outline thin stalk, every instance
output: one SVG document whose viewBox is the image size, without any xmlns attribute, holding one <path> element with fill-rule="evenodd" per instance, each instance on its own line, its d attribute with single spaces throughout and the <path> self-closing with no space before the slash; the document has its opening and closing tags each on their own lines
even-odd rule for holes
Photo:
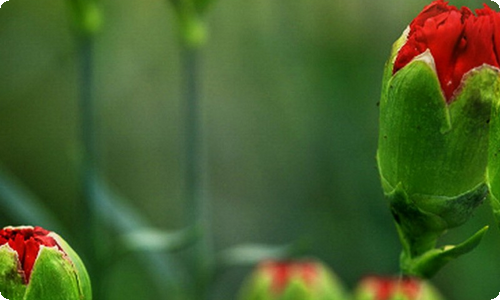
<svg viewBox="0 0 500 300">
<path fill-rule="evenodd" d="M 81 139 L 83 148 L 82 155 L 81 175 L 82 189 L 83 196 L 77 208 L 80 217 L 79 226 L 80 232 L 87 232 L 88 234 L 81 234 L 80 246 L 83 248 L 88 267 L 92 280 L 94 299 L 99 300 L 104 299 L 102 286 L 101 253 L 102 246 L 101 244 L 102 238 L 99 232 L 96 211 L 97 199 L 94 188 L 94 173 L 96 172 L 97 150 L 95 132 L 93 93 L 93 38 L 89 36 L 82 36 L 79 41 L 80 53 L 80 105 L 81 127 Z"/>
<path fill-rule="evenodd" d="M 198 226 L 202 233 L 200 239 L 193 246 L 189 252 L 194 281 L 194 298 L 201 300 L 207 298 L 208 290 L 214 271 L 214 265 L 211 229 L 208 198 L 203 189 L 204 162 L 203 155 L 201 116 L 200 100 L 198 87 L 199 65 L 199 57 L 200 53 L 199 48 L 189 46 L 184 44 L 182 50 L 182 58 L 184 77 L 184 109 L 185 131 L 185 188 L 187 208 L 187 222 L 192 226 Z"/>
</svg>

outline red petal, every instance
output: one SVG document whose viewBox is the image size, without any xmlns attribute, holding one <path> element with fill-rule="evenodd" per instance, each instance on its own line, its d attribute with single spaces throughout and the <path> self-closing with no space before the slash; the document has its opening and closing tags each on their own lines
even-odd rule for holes
<svg viewBox="0 0 500 300">
<path fill-rule="evenodd" d="M 34 264 L 39 252 L 40 244 L 37 242 L 32 237 L 25 242 L 26 251 L 23 263 L 23 268 L 25 272 L 26 280 L 29 281 Z"/>
<path fill-rule="evenodd" d="M 40 227 L 30 228 L 32 227 L 27 227 L 13 228 L 9 227 L 0 230 L 0 245 L 7 244 L 14 250 L 17 252 L 20 265 L 25 274 L 26 283 L 28 283 L 35 263 L 38 256 L 39 250 L 41 245 L 48 247 L 52 247 L 57 246 L 60 251 L 62 251 L 55 239 L 48 235 L 50 232 Z"/>
<path fill-rule="evenodd" d="M 434 59 L 441 87 L 448 102 L 453 98 L 453 94 L 460 84 L 464 75 L 472 69 L 485 64 L 498 67 L 500 62 L 499 52 L 500 48 L 500 15 L 486 5 L 481 9 L 476 10 L 477 17 L 468 8 L 464 7 L 460 10 L 453 6 L 449 6 L 446 2 L 439 0 L 433 2 L 422 11 L 410 24 L 410 31 L 408 39 L 404 46 L 399 51 L 394 64 L 394 73 L 401 69 L 418 55 L 429 49 Z"/>
</svg>

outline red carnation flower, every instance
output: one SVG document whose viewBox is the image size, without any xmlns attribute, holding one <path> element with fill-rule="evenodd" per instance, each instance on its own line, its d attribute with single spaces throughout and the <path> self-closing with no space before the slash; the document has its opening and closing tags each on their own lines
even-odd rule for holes
<svg viewBox="0 0 500 300">
<path fill-rule="evenodd" d="M 410 23 L 407 41 L 399 51 L 394 64 L 394 73 L 406 66 L 411 60 L 428 49 L 433 57 L 441 86 L 447 102 L 451 102 L 455 91 L 460 85 L 464 75 L 471 70 L 484 64 L 499 68 L 500 32 L 500 14 L 494 11 L 485 4 L 483 9 L 478 9 L 475 16 L 468 7 L 463 7 L 459 10 L 454 6 L 449 5 L 443 0 L 436 0 L 429 5 Z"/>
</svg>

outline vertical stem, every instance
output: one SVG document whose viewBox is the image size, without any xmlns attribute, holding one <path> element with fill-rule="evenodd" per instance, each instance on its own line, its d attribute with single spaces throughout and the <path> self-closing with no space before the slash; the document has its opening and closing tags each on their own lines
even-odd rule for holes
<svg viewBox="0 0 500 300">
<path fill-rule="evenodd" d="M 194 276 L 194 293 L 197 300 L 206 299 L 209 284 L 213 275 L 213 257 L 210 232 L 211 228 L 210 223 L 208 199 L 205 194 L 202 187 L 203 163 L 202 131 L 201 120 L 200 99 L 198 89 L 199 48 L 193 47 L 183 44 L 182 53 L 182 57 L 184 76 L 184 95 L 185 141 L 185 182 L 188 224 L 199 227 L 202 233 L 200 238 L 194 245 L 189 254 L 192 264 L 191 268 Z"/>
<path fill-rule="evenodd" d="M 78 209 L 80 217 L 80 222 L 79 226 L 80 232 L 87 232 L 88 234 L 81 234 L 80 244 L 84 251 L 87 264 L 92 280 L 94 299 L 99 300 L 104 299 L 103 294 L 100 264 L 100 239 L 95 210 L 97 198 L 94 192 L 94 174 L 96 170 L 97 151 L 94 124 L 93 91 L 93 38 L 89 36 L 82 36 L 79 41 L 80 53 L 80 104 L 81 126 L 81 136 L 83 147 L 81 172 L 81 178 L 83 195 Z"/>
<path fill-rule="evenodd" d="M 185 46 L 182 50 L 182 57 L 184 76 L 184 100 L 185 144 L 185 184 L 188 209 L 187 214 L 189 224 L 197 223 L 201 214 L 199 204 L 201 197 L 201 153 L 200 149 L 201 141 L 201 116 L 198 89 L 198 50 Z"/>
<path fill-rule="evenodd" d="M 81 206 L 81 216 L 84 221 L 83 224 L 90 220 L 92 215 L 92 178 L 92 172 L 94 168 L 96 155 L 94 131 L 94 123 L 92 86 L 93 74 L 92 68 L 93 58 L 92 51 L 93 45 L 92 38 L 88 37 L 83 37 L 80 42 L 80 59 L 81 83 L 80 92 L 81 128 L 81 135 L 83 146 L 82 170 L 83 170 L 82 176 L 84 199 Z"/>
</svg>

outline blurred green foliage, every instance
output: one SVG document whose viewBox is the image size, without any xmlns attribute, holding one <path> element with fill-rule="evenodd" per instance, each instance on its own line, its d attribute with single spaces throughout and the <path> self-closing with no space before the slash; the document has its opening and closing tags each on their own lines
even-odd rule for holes
<svg viewBox="0 0 500 300">
<path fill-rule="evenodd" d="M 216 251 L 242 243 L 256 242 L 279 245 L 306 238 L 310 253 L 326 261 L 351 288 L 366 273 L 397 273 L 400 244 L 381 190 L 375 159 L 378 129 L 378 108 L 382 71 L 392 44 L 412 19 L 429 1 L 307 0 L 218 0 L 206 17 L 209 36 L 202 54 L 201 77 L 203 137 L 206 152 L 204 188 L 211 202 Z M 164 1 L 108 1 L 102 0 L 102 31 L 96 36 L 94 54 L 96 115 L 101 155 L 99 162 L 106 176 L 117 190 L 132 202 L 138 212 L 159 228 L 175 229 L 184 227 L 182 141 L 180 48 L 173 8 Z M 81 193 L 79 174 L 81 151 L 78 108 L 78 45 L 71 29 L 71 12 L 64 1 L 9 0 L 0 10 L 0 161 L 53 211 L 69 234 L 65 237 L 70 243 L 87 230 L 75 226 L 73 221 L 80 213 L 74 208 Z M 500 263 L 500 231 L 493 227 L 477 250 L 441 270 L 434 282 L 447 297 L 454 300 L 491 299 L 499 293 Z M 127 254 L 118 254 L 105 276 L 107 299 L 158 299 L 139 259 Z M 233 299 L 248 268 L 232 268 L 217 279 L 212 294 L 212 299 Z M 451 232 L 444 241 L 454 243 L 494 220 L 487 205 L 483 205 L 465 226 Z M 0 209 L 0 226 L 21 222 L 13 215 Z M 481 1 L 457 1 L 450 4 L 480 8 Z"/>
</svg>

